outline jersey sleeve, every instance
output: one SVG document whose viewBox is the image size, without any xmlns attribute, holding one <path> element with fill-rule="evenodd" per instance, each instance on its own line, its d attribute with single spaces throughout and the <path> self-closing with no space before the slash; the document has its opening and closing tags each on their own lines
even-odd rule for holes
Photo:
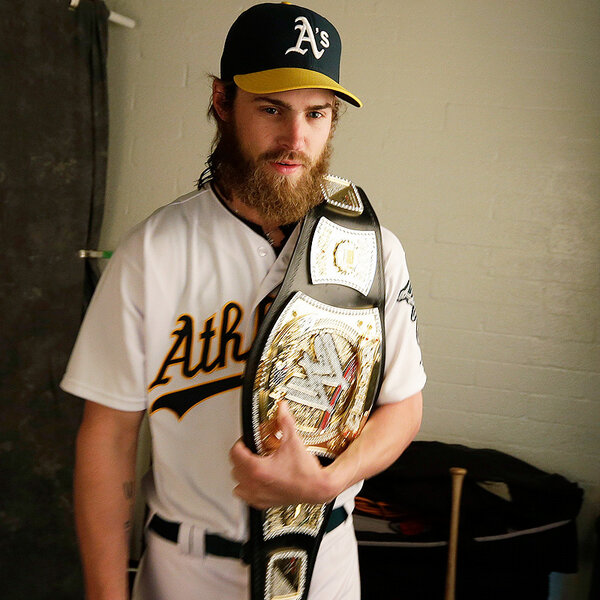
<svg viewBox="0 0 600 600">
<path fill-rule="evenodd" d="M 146 406 L 144 328 L 144 293 L 141 230 L 133 231 L 112 256 L 98 284 L 83 321 L 61 385 L 62 389 L 72 394 L 119 410 L 130 411 L 144 410 Z"/>
<path fill-rule="evenodd" d="M 384 255 L 384 266 L 386 285 L 385 324 L 385 364 L 384 377 L 377 404 L 384 404 L 400 401 L 419 392 L 425 384 L 426 378 L 418 339 L 416 310 L 404 251 L 398 239 L 388 230 L 382 227 L 382 236 Z"/>
</svg>

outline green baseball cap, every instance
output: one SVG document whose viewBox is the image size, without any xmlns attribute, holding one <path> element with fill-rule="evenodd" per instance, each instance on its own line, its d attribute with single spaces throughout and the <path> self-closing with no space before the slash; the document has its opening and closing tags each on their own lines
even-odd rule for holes
<svg viewBox="0 0 600 600">
<path fill-rule="evenodd" d="M 250 93 L 261 94 L 308 88 L 330 89 L 339 97 L 357 107 L 362 106 L 362 102 L 339 83 L 339 75 L 342 44 L 339 34 L 331 22 L 312 10 L 284 2 L 258 4 L 243 12 L 232 25 L 227 35 L 221 60 L 221 80 L 234 81 L 238 87 Z"/>
</svg>

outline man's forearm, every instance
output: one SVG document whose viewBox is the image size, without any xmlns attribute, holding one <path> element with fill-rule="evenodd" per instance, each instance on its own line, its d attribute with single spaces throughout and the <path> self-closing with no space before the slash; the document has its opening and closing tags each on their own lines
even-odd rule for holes
<svg viewBox="0 0 600 600">
<path fill-rule="evenodd" d="M 333 498 L 352 485 L 364 479 L 371 477 L 385 469 L 397 459 L 411 442 L 419 431 L 422 414 L 422 396 L 420 392 L 398 403 L 381 405 L 374 411 L 358 438 L 329 466 L 324 469 L 324 476 L 326 474 L 329 500 Z"/>
<path fill-rule="evenodd" d="M 77 451 L 74 486 L 76 524 L 86 584 L 86 599 L 91 600 L 124 600 L 128 598 L 128 564 L 130 527 L 134 500 L 137 435 L 131 429 L 119 433 L 109 425 L 84 418 L 77 440 Z"/>
</svg>

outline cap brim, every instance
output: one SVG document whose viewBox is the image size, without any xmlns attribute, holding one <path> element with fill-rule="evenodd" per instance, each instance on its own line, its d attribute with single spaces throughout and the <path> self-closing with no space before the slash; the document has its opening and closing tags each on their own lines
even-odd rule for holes
<svg viewBox="0 0 600 600">
<path fill-rule="evenodd" d="M 300 89 L 306 89 L 313 88 L 331 90 L 340 98 L 357 107 L 361 107 L 362 103 L 359 99 L 328 76 L 318 72 L 306 69 L 285 67 L 234 76 L 234 81 L 238 87 L 250 93 L 259 94 L 272 93 Z"/>
</svg>

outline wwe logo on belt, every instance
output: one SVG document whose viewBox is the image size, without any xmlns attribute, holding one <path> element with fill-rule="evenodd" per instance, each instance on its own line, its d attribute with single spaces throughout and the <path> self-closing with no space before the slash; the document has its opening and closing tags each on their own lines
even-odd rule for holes
<svg viewBox="0 0 600 600">
<path fill-rule="evenodd" d="M 307 52 L 307 48 L 300 48 L 304 42 L 309 42 L 313 53 L 316 59 L 320 59 L 324 52 L 324 49 L 329 47 L 329 34 L 325 31 L 320 31 L 320 42 L 322 49 L 318 49 L 315 37 L 315 33 L 319 34 L 319 30 L 317 27 L 314 33 L 311 26 L 306 17 L 301 16 L 295 19 L 296 24 L 295 29 L 299 31 L 298 39 L 295 46 L 288 48 L 285 53 L 286 55 L 290 52 L 297 52 L 303 55 Z"/>
<path fill-rule="evenodd" d="M 356 375 L 357 367 L 356 357 L 352 358 L 344 368 L 337 353 L 331 333 L 316 334 L 313 339 L 316 360 L 312 360 L 305 351 L 297 363 L 304 369 L 306 377 L 292 376 L 282 388 L 286 398 L 307 406 L 321 410 L 325 413 L 319 427 L 321 431 L 326 427 L 341 395 L 353 381 Z M 327 388 L 333 388 L 333 393 L 328 392 Z"/>
</svg>

